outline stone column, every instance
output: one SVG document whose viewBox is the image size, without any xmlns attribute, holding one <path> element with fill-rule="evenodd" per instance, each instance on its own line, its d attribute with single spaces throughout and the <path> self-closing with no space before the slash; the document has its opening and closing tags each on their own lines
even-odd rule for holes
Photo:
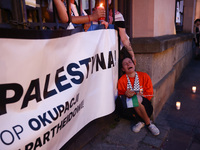
<svg viewBox="0 0 200 150">
<path fill-rule="evenodd" d="M 175 34 L 175 25 L 174 21 L 175 13 L 175 0 L 133 0 L 132 6 L 133 10 L 132 19 L 132 26 L 133 30 L 132 35 L 133 38 L 138 37 L 151 37 Z"/>
</svg>

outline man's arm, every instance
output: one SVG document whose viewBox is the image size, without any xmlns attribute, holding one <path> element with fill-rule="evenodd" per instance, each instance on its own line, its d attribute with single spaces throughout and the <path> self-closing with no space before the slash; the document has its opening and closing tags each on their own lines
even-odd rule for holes
<svg viewBox="0 0 200 150">
<path fill-rule="evenodd" d="M 78 24 L 82 24 L 92 21 L 98 20 L 98 18 L 105 17 L 105 9 L 99 8 L 97 9 L 96 9 L 92 15 L 82 16 L 72 16 L 72 23 Z M 54 0 L 54 3 L 57 9 L 58 14 L 60 19 L 63 23 L 67 23 L 69 20 L 66 8 L 63 2 L 61 1 L 63 0 Z"/>
<path fill-rule="evenodd" d="M 132 59 L 136 65 L 136 61 L 132 46 L 131 45 L 131 44 L 127 35 L 126 32 L 125 28 L 120 28 L 119 26 L 119 32 L 120 38 L 123 44 L 126 48 L 129 54 L 131 55 Z"/>
<path fill-rule="evenodd" d="M 54 3 L 57 9 L 58 14 L 60 19 L 63 23 L 67 23 L 69 19 L 68 16 L 65 5 L 64 4 L 61 0 L 54 0 Z"/>
</svg>

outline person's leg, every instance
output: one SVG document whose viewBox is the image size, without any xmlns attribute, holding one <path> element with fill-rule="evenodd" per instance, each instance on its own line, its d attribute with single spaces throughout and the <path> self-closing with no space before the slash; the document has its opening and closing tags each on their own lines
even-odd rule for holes
<svg viewBox="0 0 200 150">
<path fill-rule="evenodd" d="M 138 101 L 139 105 L 138 107 L 134 107 L 135 115 L 135 116 L 137 123 L 132 127 L 132 131 L 137 133 L 138 132 L 146 125 L 144 124 L 148 125 L 150 124 L 150 120 L 146 112 L 144 105 L 142 104 L 143 102 L 143 98 L 141 96 L 137 96 Z"/>
<path fill-rule="evenodd" d="M 150 121 L 150 117 L 153 111 L 153 106 L 152 108 L 151 102 L 144 98 L 140 96 L 138 96 L 139 107 L 138 105 L 138 107 L 134 107 L 135 110 L 137 115 L 143 120 L 144 120 L 144 121 L 146 125 L 153 135 L 159 135 L 160 133 L 159 129 L 153 124 Z M 134 132 L 139 132 L 140 130 L 144 125 L 144 123 L 140 122 L 139 123 L 135 125 L 132 129 Z"/>
<path fill-rule="evenodd" d="M 150 101 L 146 98 L 143 97 L 142 105 L 144 106 L 147 114 L 149 118 L 150 118 L 153 112 L 153 105 L 152 107 L 151 101 Z"/>
<path fill-rule="evenodd" d="M 134 107 L 135 110 L 138 116 L 144 121 L 146 125 L 149 125 L 150 124 L 150 120 L 149 116 L 148 116 L 144 106 L 142 103 L 143 99 L 141 96 L 137 95 L 139 106 L 138 107 Z"/>
<path fill-rule="evenodd" d="M 150 101 L 147 99 L 143 97 L 142 96 L 143 99 L 141 104 L 145 107 L 146 112 L 149 118 L 150 118 L 153 112 L 153 107 Z M 135 111 L 134 109 L 135 118 L 136 122 L 144 122 L 144 121 Z"/>
</svg>

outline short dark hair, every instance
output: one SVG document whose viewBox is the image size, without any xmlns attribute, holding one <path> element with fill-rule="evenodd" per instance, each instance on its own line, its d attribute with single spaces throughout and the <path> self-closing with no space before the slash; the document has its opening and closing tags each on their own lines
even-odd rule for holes
<svg viewBox="0 0 200 150">
<path fill-rule="evenodd" d="M 120 57 L 119 55 L 120 59 L 119 61 L 120 61 L 119 65 L 121 65 L 118 67 L 122 68 L 122 66 L 123 68 L 122 63 L 125 58 L 130 58 L 132 61 L 131 55 L 130 55 L 125 47 L 123 47 L 120 51 Z"/>
<path fill-rule="evenodd" d="M 132 58 L 128 52 L 127 51 L 128 55 L 126 55 L 126 54 L 120 57 L 120 61 L 119 65 L 121 65 L 118 67 L 123 68 L 123 64 L 122 63 L 124 59 L 129 58 L 130 58 L 134 65 L 136 65 L 134 61 L 133 62 Z"/>
<path fill-rule="evenodd" d="M 124 59 L 129 58 L 131 59 L 133 63 L 134 63 L 134 62 L 131 57 L 130 57 L 126 56 L 128 57 L 123 57 L 121 60 L 121 64 L 120 62 L 121 66 L 122 69 L 123 65 L 122 63 Z"/>
<path fill-rule="evenodd" d="M 200 22 L 200 19 L 196 19 L 194 22 L 195 25 L 197 22 Z"/>
</svg>

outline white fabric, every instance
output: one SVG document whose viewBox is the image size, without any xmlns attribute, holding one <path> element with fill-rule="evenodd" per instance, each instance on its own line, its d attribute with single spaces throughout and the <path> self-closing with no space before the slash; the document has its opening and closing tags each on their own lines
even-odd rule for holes
<svg viewBox="0 0 200 150">
<path fill-rule="evenodd" d="M 0 127 L 0 148 L 3 150 L 22 150 L 26 149 L 49 150 L 55 150 L 59 149 L 80 130 L 94 119 L 107 115 L 113 112 L 115 108 L 115 99 L 117 95 L 117 85 L 118 77 L 116 73 L 118 70 L 118 39 L 117 32 L 113 29 L 101 30 L 77 33 L 70 36 L 62 37 L 51 39 L 17 39 L 1 38 L 0 41 L 0 67 L 1 71 L 0 82 L 1 109 L 0 113 L 2 113 L 4 107 L 7 111 L 0 115 L 1 124 Z M 102 56 L 106 62 L 104 68 L 97 64 L 98 57 L 102 61 Z M 52 91 L 57 92 L 51 95 L 44 92 L 46 87 L 48 92 Z M 59 115 L 54 121 L 50 115 L 56 116 L 55 110 Z M 19 92 L 15 92 L 15 90 L 22 91 L 21 96 Z M 71 85 L 71 87 L 66 88 L 66 85 Z M 13 98 L 18 94 L 19 98 Z M 110 66 L 108 62 L 113 62 Z M 13 87 L 18 86 L 17 90 Z M 12 101 L 8 99 L 17 99 Z M 27 104 L 23 104 L 26 100 Z"/>
<path fill-rule="evenodd" d="M 74 16 L 79 16 L 79 14 L 77 8 L 75 4 L 71 3 L 71 8 L 73 17 Z M 87 14 L 82 8 L 82 14 L 80 15 L 85 16 L 87 15 Z"/>
<path fill-rule="evenodd" d="M 118 11 L 116 11 L 115 14 L 115 21 L 125 21 L 123 15 Z"/>
</svg>

